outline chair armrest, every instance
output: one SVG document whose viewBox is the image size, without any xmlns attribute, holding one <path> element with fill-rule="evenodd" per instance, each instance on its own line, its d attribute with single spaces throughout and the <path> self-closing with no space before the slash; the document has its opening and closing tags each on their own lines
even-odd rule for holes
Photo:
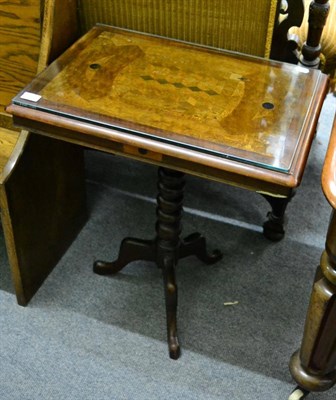
<svg viewBox="0 0 336 400">
<path fill-rule="evenodd" d="M 326 156 L 324 163 L 322 174 L 322 188 L 325 195 L 328 201 L 333 208 L 336 209 L 336 114 L 335 116 L 333 126 L 328 146 Z"/>
</svg>

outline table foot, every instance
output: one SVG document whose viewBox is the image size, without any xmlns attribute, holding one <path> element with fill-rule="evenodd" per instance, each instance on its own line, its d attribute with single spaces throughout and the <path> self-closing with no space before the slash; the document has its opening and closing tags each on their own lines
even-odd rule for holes
<svg viewBox="0 0 336 400">
<path fill-rule="evenodd" d="M 131 238 L 125 238 L 121 243 L 118 257 L 114 262 L 109 262 L 98 260 L 94 263 L 93 270 L 96 273 L 100 275 L 105 275 L 114 274 L 118 272 L 122 269 L 128 264 L 133 261 L 139 260 L 150 261 L 155 261 L 156 248 L 156 244 L 155 240 L 146 240 Z"/>
<path fill-rule="evenodd" d="M 166 310 L 167 332 L 167 338 L 169 353 L 170 358 L 174 359 L 178 359 L 180 355 L 180 348 L 178 339 L 177 334 L 177 286 L 175 278 L 175 267 L 176 261 L 173 253 L 165 255 L 162 261 L 163 280 L 164 284 L 165 304 Z"/>
<path fill-rule="evenodd" d="M 216 249 L 209 253 L 207 250 L 206 239 L 204 236 L 197 232 L 196 232 L 183 239 L 180 245 L 179 252 L 179 258 L 183 258 L 191 255 L 195 255 L 198 259 L 208 265 L 214 264 L 222 258 L 224 254 L 220 250 Z"/>
<path fill-rule="evenodd" d="M 168 338 L 169 353 L 169 357 L 174 360 L 176 360 L 180 357 L 181 353 L 180 347 L 177 336 L 173 336 Z"/>
<path fill-rule="evenodd" d="M 299 350 L 292 355 L 290 362 L 290 370 L 294 378 L 298 383 L 300 388 L 306 392 L 309 393 L 310 391 L 319 392 L 325 391 L 329 389 L 334 386 L 336 379 L 336 371 L 326 372 L 314 371 L 303 365 Z M 306 389 L 302 389 L 303 387 Z"/>
<path fill-rule="evenodd" d="M 266 238 L 272 241 L 278 241 L 282 240 L 285 234 L 284 226 L 285 218 L 285 212 L 288 204 L 296 192 L 292 191 L 288 197 L 281 198 L 263 194 L 263 196 L 268 202 L 271 206 L 272 210 L 267 214 L 267 219 L 263 225 L 263 233 Z"/>
<path fill-rule="evenodd" d="M 264 222 L 263 227 L 263 233 L 266 238 L 272 241 L 278 241 L 282 240 L 285 234 L 284 225 L 284 218 L 279 218 L 275 216 L 271 211 L 267 215 L 268 220 Z"/>
</svg>

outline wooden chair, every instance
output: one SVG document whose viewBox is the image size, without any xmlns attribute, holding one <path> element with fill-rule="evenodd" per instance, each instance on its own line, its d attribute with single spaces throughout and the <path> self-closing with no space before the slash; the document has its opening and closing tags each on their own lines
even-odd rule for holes
<svg viewBox="0 0 336 400">
<path fill-rule="evenodd" d="M 30 0 L 25 2 L 9 1 L 0 6 L 1 19 L 0 28 L 1 45 L 0 50 L 1 71 L 0 78 L 0 206 L 2 226 L 18 304 L 26 305 L 75 237 L 86 218 L 82 149 L 49 138 L 33 136 L 28 133 L 13 128 L 11 117 L 4 112 L 4 107 L 10 103 L 11 98 L 31 80 L 37 72 L 40 47 L 40 17 L 41 9 L 39 0 Z M 40 69 L 50 61 L 49 53 L 45 49 L 40 62 Z"/>
<path fill-rule="evenodd" d="M 327 232 L 325 249 L 322 254 L 319 267 L 317 269 L 306 320 L 301 348 L 292 357 L 290 364 L 290 369 L 294 379 L 299 383 L 299 388 L 294 391 L 293 399 L 303 398 L 310 391 L 324 391 L 333 386 L 336 382 L 336 306 L 335 302 L 336 296 L 336 178 L 335 174 L 336 166 L 336 116 L 335 119 L 322 173 L 322 188 L 326 198 L 332 208 L 331 216 Z"/>
</svg>

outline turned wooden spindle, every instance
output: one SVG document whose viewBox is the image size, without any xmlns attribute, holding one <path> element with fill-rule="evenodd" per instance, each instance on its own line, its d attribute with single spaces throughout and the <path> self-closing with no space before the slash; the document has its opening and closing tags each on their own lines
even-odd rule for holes
<svg viewBox="0 0 336 400">
<path fill-rule="evenodd" d="M 336 372 L 335 368 L 336 364 L 336 295 L 336 214 L 333 210 L 326 242 L 326 248 L 321 257 L 321 261 L 317 271 L 316 278 L 314 283 L 305 326 L 304 335 L 300 351 L 296 352 L 291 359 L 290 369 L 295 379 L 300 386 L 310 391 L 323 391 L 328 389 L 334 385 L 336 381 Z"/>
<path fill-rule="evenodd" d="M 320 42 L 323 29 L 326 22 L 329 11 L 330 5 L 328 0 L 315 0 L 311 2 L 309 10 L 308 28 L 308 32 L 307 39 L 302 48 L 302 51 L 300 59 L 300 63 L 305 66 L 312 68 L 318 68 L 320 64 L 320 59 L 321 47 Z"/>
<path fill-rule="evenodd" d="M 164 168 L 159 168 L 158 192 L 157 201 L 157 222 L 156 226 L 157 238 L 157 250 L 158 254 L 157 261 L 158 266 L 162 269 L 163 275 L 167 325 L 167 337 L 170 357 L 174 359 L 178 358 L 180 354 L 180 348 L 177 336 L 177 323 L 176 319 L 177 309 L 177 286 L 175 276 L 175 269 L 178 259 L 178 252 L 180 241 L 182 209 L 185 180 L 184 179 L 184 173 Z"/>
<path fill-rule="evenodd" d="M 177 334 L 177 285 L 175 277 L 175 268 L 179 259 L 194 255 L 208 265 L 216 262 L 222 258 L 222 254 L 218 249 L 209 254 L 206 249 L 206 239 L 198 233 L 193 233 L 184 239 L 180 238 L 182 227 L 181 221 L 182 217 L 185 180 L 185 173 L 161 167 L 158 170 L 158 182 L 156 237 L 152 240 L 146 240 L 135 238 L 126 238 L 122 241 L 117 259 L 113 263 L 99 260 L 94 263 L 94 272 L 101 275 L 105 275 L 117 273 L 132 261 L 142 260 L 155 262 L 162 271 L 163 276 L 166 312 L 167 330 L 167 338 L 170 358 L 178 359 L 180 355 L 180 347 Z"/>
</svg>

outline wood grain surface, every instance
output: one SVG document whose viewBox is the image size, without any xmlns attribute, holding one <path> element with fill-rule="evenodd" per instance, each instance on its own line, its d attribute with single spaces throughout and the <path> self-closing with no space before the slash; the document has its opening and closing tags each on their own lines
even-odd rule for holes
<svg viewBox="0 0 336 400">
<path fill-rule="evenodd" d="M 9 104 L 11 100 L 36 74 L 39 50 L 40 32 L 40 0 L 0 0 L 0 113 L 4 113 L 4 107 Z"/>
<path fill-rule="evenodd" d="M 19 136 L 19 133 L 17 132 L 2 128 L 0 128 L 0 176 L 2 172 L 2 171 L 6 164 L 8 159 L 12 153 Z"/>
<path fill-rule="evenodd" d="M 327 199 L 331 206 L 336 210 L 336 114 L 335 116 L 332 131 L 324 163 L 322 175 L 322 188 Z"/>
<path fill-rule="evenodd" d="M 19 94 L 8 108 L 17 126 L 44 135 L 88 147 L 119 154 L 268 194 L 287 197 L 290 190 L 300 184 L 319 115 L 327 89 L 327 78 L 319 71 L 311 71 L 305 68 L 215 50 L 114 28 L 102 26 L 93 29 L 60 57 L 26 87 L 26 91 L 43 95 L 36 101 L 25 100 Z M 291 167 L 287 170 L 277 169 L 285 163 Z"/>
<path fill-rule="evenodd" d="M 38 105 L 55 106 L 60 112 L 80 115 L 83 110 L 99 114 L 99 119 L 112 118 L 120 125 L 130 122 L 135 130 L 157 136 L 161 139 L 238 158 L 271 168 L 289 170 L 310 106 L 311 97 L 320 78 L 320 72 L 286 64 L 275 63 L 192 46 L 155 37 L 105 28 L 95 28 L 73 52 L 67 54 L 47 75 L 41 78 L 42 83 L 50 81 L 39 93 L 43 96 Z"/>
</svg>

